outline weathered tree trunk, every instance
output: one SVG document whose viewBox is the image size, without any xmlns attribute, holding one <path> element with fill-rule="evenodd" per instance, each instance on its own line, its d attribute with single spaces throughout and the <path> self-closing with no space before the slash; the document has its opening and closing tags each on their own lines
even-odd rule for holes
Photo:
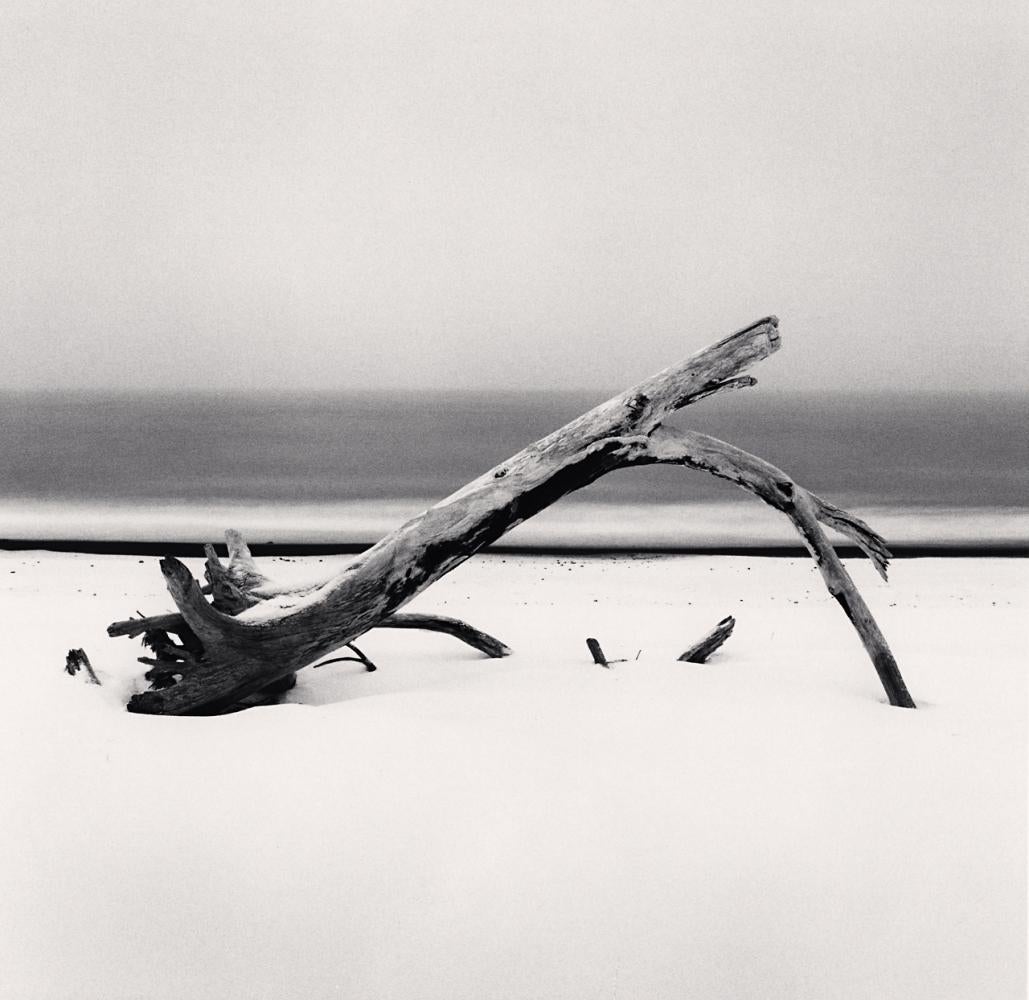
<svg viewBox="0 0 1029 1000">
<path fill-rule="evenodd" d="M 211 604 L 182 562 L 170 557 L 160 561 L 168 589 L 183 619 L 182 645 L 170 651 L 177 683 L 133 696 L 129 711 L 165 714 L 216 714 L 381 625 L 411 598 L 507 531 L 564 496 L 615 469 L 650 464 L 679 464 L 706 470 L 750 490 L 790 517 L 814 556 L 833 595 L 843 605 L 875 663 L 892 704 L 914 707 L 892 657 L 868 610 L 822 533 L 820 522 L 841 531 L 860 546 L 884 575 L 889 554 L 881 538 L 856 518 L 808 493 L 770 464 L 704 434 L 666 432 L 661 423 L 675 411 L 722 390 L 755 384 L 739 374 L 779 348 L 778 322 L 773 316 L 751 325 L 611 399 L 515 455 L 382 539 L 330 580 L 288 589 L 274 584 L 258 570 L 239 536 L 229 535 L 230 563 L 224 570 L 210 551 L 207 571 L 215 604 Z"/>
</svg>

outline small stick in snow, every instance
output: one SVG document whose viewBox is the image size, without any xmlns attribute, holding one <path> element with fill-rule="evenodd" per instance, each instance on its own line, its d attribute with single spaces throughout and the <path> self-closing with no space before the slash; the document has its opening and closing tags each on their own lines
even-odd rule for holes
<svg viewBox="0 0 1029 1000">
<path fill-rule="evenodd" d="M 594 638 L 587 638 L 586 642 L 587 646 L 593 657 L 595 663 L 610 669 L 613 664 L 628 662 L 625 658 L 608 661 L 598 641 Z"/>
<path fill-rule="evenodd" d="M 597 639 L 591 637 L 586 639 L 586 644 L 593 658 L 595 664 L 609 668 L 609 663 Z"/>
<path fill-rule="evenodd" d="M 87 682 L 99 686 L 101 683 L 94 671 L 88 658 L 84 650 L 80 648 L 78 649 L 72 649 L 67 652 L 65 670 L 71 676 L 76 675 L 80 669 L 84 669 L 87 675 Z"/>
<path fill-rule="evenodd" d="M 683 662 L 702 663 L 725 642 L 732 633 L 735 625 L 735 618 L 730 615 L 723 619 L 702 639 L 683 653 L 677 659 Z"/>
</svg>

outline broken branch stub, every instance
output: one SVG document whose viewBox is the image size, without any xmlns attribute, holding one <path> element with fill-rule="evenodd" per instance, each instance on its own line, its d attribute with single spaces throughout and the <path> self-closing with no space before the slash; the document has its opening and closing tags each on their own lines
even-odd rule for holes
<svg viewBox="0 0 1029 1000">
<path fill-rule="evenodd" d="M 66 656 L 65 672 L 74 677 L 81 670 L 85 671 L 87 683 L 100 686 L 101 682 L 97 676 L 84 649 L 78 648 L 69 650 Z"/>
<path fill-rule="evenodd" d="M 734 617 L 730 615 L 722 619 L 709 633 L 679 656 L 678 660 L 682 662 L 703 663 L 727 640 L 732 633 L 736 623 Z"/>
<path fill-rule="evenodd" d="M 586 644 L 595 664 L 609 668 L 610 665 L 597 639 L 591 637 L 586 639 Z"/>
<path fill-rule="evenodd" d="M 778 321 L 773 317 L 754 323 L 600 405 L 508 459 L 392 532 L 330 579 L 288 592 L 261 575 L 239 535 L 234 536 L 228 571 L 207 566 L 215 603 L 209 603 L 184 564 L 170 557 L 160 561 L 166 584 L 188 631 L 203 649 L 193 668 L 171 687 L 139 693 L 129 701 L 129 711 L 163 714 L 206 714 L 219 712 L 378 627 L 410 627 L 389 620 L 410 599 L 504 533 L 566 495 L 617 469 L 649 464 L 678 464 L 703 469 L 744 487 L 789 516 L 816 558 L 828 585 L 847 610 L 881 673 L 892 704 L 912 704 L 894 663 L 890 669 L 878 632 L 841 567 L 825 551 L 819 520 L 854 539 L 884 574 L 889 554 L 880 538 L 862 522 L 801 489 L 785 474 L 752 455 L 705 435 L 665 433 L 661 423 L 679 409 L 715 393 L 755 384 L 741 373 L 779 348 Z"/>
</svg>

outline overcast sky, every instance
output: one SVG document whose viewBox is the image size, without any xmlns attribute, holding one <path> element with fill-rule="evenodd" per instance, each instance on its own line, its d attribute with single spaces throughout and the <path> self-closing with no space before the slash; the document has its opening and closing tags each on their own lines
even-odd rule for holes
<svg viewBox="0 0 1029 1000">
<path fill-rule="evenodd" d="M 769 312 L 781 317 L 784 350 L 760 369 L 765 385 L 783 387 L 1029 388 L 1027 166 L 1029 15 L 1024 1 L 609 2 L 241 2 L 5 2 L 0 13 L 0 386 L 206 387 L 623 387 Z"/>
</svg>

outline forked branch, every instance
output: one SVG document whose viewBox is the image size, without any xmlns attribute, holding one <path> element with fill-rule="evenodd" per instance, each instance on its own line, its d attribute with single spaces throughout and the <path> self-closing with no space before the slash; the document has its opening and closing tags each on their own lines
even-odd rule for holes
<svg viewBox="0 0 1029 1000">
<path fill-rule="evenodd" d="M 832 593 L 846 610 L 874 660 L 892 704 L 913 705 L 880 632 L 821 531 L 820 521 L 857 542 L 883 575 L 890 555 L 880 537 L 856 518 L 808 493 L 772 465 L 707 435 L 664 431 L 661 423 L 675 411 L 718 392 L 754 384 L 742 371 L 779 349 L 777 320 L 773 317 L 755 323 L 607 401 L 502 463 L 391 533 L 331 579 L 285 590 L 261 574 L 240 536 L 231 538 L 228 568 L 209 550 L 207 572 L 214 603 L 209 603 L 183 563 L 168 557 L 160 565 L 187 632 L 204 650 L 195 666 L 170 687 L 138 693 L 128 704 L 131 711 L 171 714 L 205 714 L 224 710 L 378 627 L 423 627 L 395 614 L 408 600 L 512 528 L 556 501 L 615 469 L 651 464 L 679 464 L 707 471 L 746 488 L 789 516 L 815 558 Z M 493 640 L 478 646 L 490 655 L 503 655 L 507 648 Z"/>
</svg>

